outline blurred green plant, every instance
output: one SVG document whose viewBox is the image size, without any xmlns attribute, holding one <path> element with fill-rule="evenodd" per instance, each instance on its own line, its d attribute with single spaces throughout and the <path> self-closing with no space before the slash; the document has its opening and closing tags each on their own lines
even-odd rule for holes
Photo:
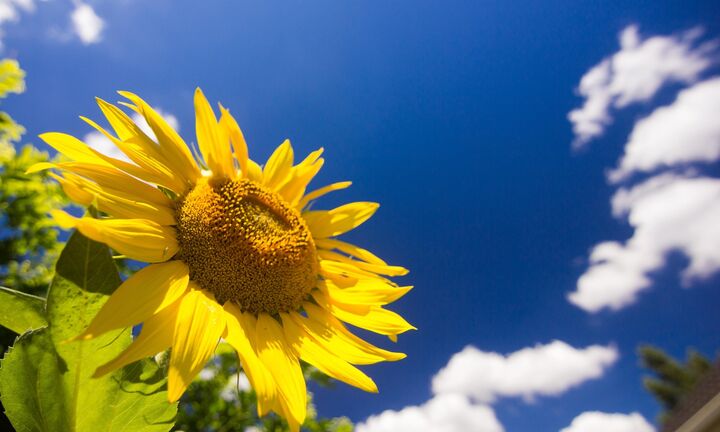
<svg viewBox="0 0 720 432">
<path fill-rule="evenodd" d="M 638 350 L 642 366 L 651 371 L 655 376 L 645 376 L 643 380 L 645 388 L 662 404 L 663 410 L 658 419 L 660 423 L 665 423 L 670 413 L 678 404 L 694 387 L 700 378 L 711 368 L 712 364 L 710 360 L 695 350 L 688 350 L 687 358 L 684 364 L 670 356 L 659 348 L 648 345 L 643 345 Z"/>
<path fill-rule="evenodd" d="M 174 431 L 196 432 L 213 432 L 256 431 L 279 432 L 288 430 L 287 423 L 278 416 L 273 414 L 259 419 L 256 410 L 256 397 L 249 384 L 247 378 L 238 367 L 237 353 L 225 344 L 220 344 L 214 357 L 188 389 L 181 399 Z M 353 426 L 349 419 L 344 417 L 327 419 L 318 417 L 311 396 L 308 408 L 308 417 L 302 427 L 305 432 L 352 432 Z M 335 382 L 311 366 L 302 365 L 306 381 L 313 381 L 324 387 L 332 386 Z"/>
</svg>

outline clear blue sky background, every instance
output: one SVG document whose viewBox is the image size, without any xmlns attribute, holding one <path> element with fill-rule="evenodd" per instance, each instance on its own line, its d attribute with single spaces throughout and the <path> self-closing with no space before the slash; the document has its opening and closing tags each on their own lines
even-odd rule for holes
<svg viewBox="0 0 720 432">
<path fill-rule="evenodd" d="M 85 46 L 76 40 L 59 41 L 49 29 L 65 25 L 70 2 L 38 3 L 36 11 L 6 29 L 5 54 L 16 57 L 27 71 L 27 93 L 9 98 L 3 107 L 28 129 L 26 140 L 39 144 L 38 133 L 60 130 L 81 136 L 90 131 L 77 115 L 100 118 L 93 97 L 117 100 L 114 90 L 130 90 L 178 117 L 182 135 L 194 141 L 192 97 L 196 85 L 231 109 L 242 126 L 254 157 L 262 162 L 285 137 L 291 139 L 299 155 L 325 146 L 327 162 L 316 184 L 349 179 L 355 183 L 351 189 L 320 203 L 326 206 L 350 200 L 372 200 L 382 203 L 376 217 L 348 238 L 411 270 L 401 283 L 417 287 L 394 307 L 420 329 L 401 338 L 396 348 L 408 353 L 406 361 L 365 368 L 379 383 L 380 395 L 370 395 L 343 385 L 315 393 L 321 415 L 347 415 L 357 422 L 384 410 L 420 404 L 431 398 L 430 378 L 466 345 L 503 353 L 558 339 L 577 347 L 615 344 L 621 357 L 600 379 L 589 381 L 557 397 L 539 397 L 531 404 L 516 398 L 502 399 L 493 406 L 507 431 L 555 431 L 584 411 L 639 412 L 652 421 L 659 407 L 643 389 L 636 351 L 639 342 L 653 343 L 680 357 L 690 345 L 711 356 L 720 348 L 717 277 L 681 290 L 676 272 L 685 263 L 681 257 L 662 270 L 638 303 L 617 312 L 587 313 L 565 300 L 586 267 L 587 251 L 601 239 L 626 240 L 632 229 L 611 216 L 605 170 L 615 165 L 634 120 L 652 108 L 643 106 L 619 116 L 609 132 L 584 152 L 571 151 L 572 131 L 565 115 L 583 102 L 574 91 L 583 73 L 618 48 L 617 32 L 636 22 L 644 34 L 667 34 L 702 24 L 710 38 L 720 36 L 720 3 L 709 1 L 386 1 L 151 1 L 91 2 L 106 24 L 101 43 Z"/>
</svg>

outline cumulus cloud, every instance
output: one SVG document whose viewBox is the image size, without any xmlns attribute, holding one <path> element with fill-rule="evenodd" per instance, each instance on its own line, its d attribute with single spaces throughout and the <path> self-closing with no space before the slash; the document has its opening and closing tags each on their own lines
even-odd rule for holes
<svg viewBox="0 0 720 432">
<path fill-rule="evenodd" d="M 675 102 L 668 106 L 659 108 L 650 115 L 636 123 L 626 146 L 624 154 L 617 169 L 610 174 L 610 181 L 617 182 L 623 180 L 634 172 L 649 172 L 660 168 L 693 162 L 711 162 L 720 159 L 720 83 L 720 78 L 715 78 L 697 84 L 679 93 Z"/>
<path fill-rule="evenodd" d="M 111 157 L 130 162 L 129 158 L 109 140 L 101 133 L 97 131 L 92 131 L 84 136 L 83 140 L 86 144 L 99 152 Z M 131 117 L 135 123 L 139 126 L 142 131 L 155 141 L 156 139 L 155 135 L 150 127 L 143 117 L 134 112 Z M 180 126 L 177 117 L 170 113 L 165 112 L 158 108 L 154 108 L 165 120 L 172 128 L 178 131 Z"/>
<path fill-rule="evenodd" d="M 594 412 L 585 412 L 577 416 L 568 427 L 562 429 L 560 432 L 655 432 L 654 428 L 643 416 L 636 412 L 630 414 Z"/>
<path fill-rule="evenodd" d="M 71 19 L 74 32 L 80 39 L 83 44 L 87 45 L 99 42 L 101 40 L 102 32 L 105 26 L 103 19 L 99 17 L 91 6 L 85 3 L 77 2 L 73 11 L 71 14 Z"/>
<path fill-rule="evenodd" d="M 504 430 L 490 405 L 501 397 L 523 397 L 527 402 L 538 396 L 558 395 L 591 379 L 600 377 L 619 357 L 616 348 L 596 345 L 579 349 L 560 341 L 554 341 L 544 345 L 540 344 L 505 355 L 494 352 L 485 352 L 471 346 L 452 356 L 448 364 L 432 378 L 433 397 L 423 405 L 406 407 L 398 411 L 389 410 L 370 417 L 364 422 L 357 425 L 357 432 L 458 432 L 471 431 L 500 432 Z"/>
<path fill-rule="evenodd" d="M 682 282 L 686 287 L 696 280 L 706 278 L 720 269 L 720 226 L 717 222 L 720 218 L 720 179 L 705 177 L 686 177 L 666 173 L 652 178 L 634 187 L 619 189 L 612 199 L 613 213 L 619 217 L 626 216 L 634 231 L 632 237 L 624 243 L 616 242 L 603 242 L 594 247 L 590 257 L 590 268 L 578 279 L 577 290 L 568 296 L 571 302 L 590 312 L 596 312 L 606 307 L 616 310 L 634 302 L 639 292 L 649 287 L 651 282 L 648 274 L 664 266 L 668 252 L 680 251 L 688 258 L 689 264 L 682 273 Z"/>
<path fill-rule="evenodd" d="M 574 148 L 581 148 L 593 139 L 603 134 L 606 128 L 612 121 L 611 108 L 623 108 L 633 103 L 648 101 L 667 83 L 681 83 L 688 84 L 696 82 L 705 70 L 714 63 L 714 58 L 718 42 L 714 41 L 698 43 L 703 31 L 697 27 L 677 35 L 651 37 L 643 40 L 639 34 L 638 27 L 633 25 L 620 32 L 620 50 L 590 69 L 581 79 L 577 91 L 585 100 L 583 106 L 570 112 L 568 118 L 572 124 L 575 137 L 573 144 Z"/>
<path fill-rule="evenodd" d="M 364 422 L 356 425 L 356 432 L 464 432 L 468 431 L 481 432 L 503 432 L 503 428 L 496 417 L 494 411 L 486 405 L 472 404 L 467 397 L 457 394 L 437 395 L 423 405 L 406 407 L 399 411 L 388 410 L 378 415 L 371 416 Z"/>
<path fill-rule="evenodd" d="M 433 379 L 432 386 L 435 394 L 457 393 L 469 396 L 478 401 L 490 403 L 501 397 L 523 397 L 526 401 L 538 396 L 558 395 L 588 380 L 600 377 L 608 367 L 617 361 L 618 353 L 614 347 L 593 345 L 582 349 L 575 348 L 561 341 L 556 340 L 548 344 L 525 348 L 506 355 L 494 352 L 485 352 L 471 346 L 454 355 L 449 362 Z"/>
</svg>

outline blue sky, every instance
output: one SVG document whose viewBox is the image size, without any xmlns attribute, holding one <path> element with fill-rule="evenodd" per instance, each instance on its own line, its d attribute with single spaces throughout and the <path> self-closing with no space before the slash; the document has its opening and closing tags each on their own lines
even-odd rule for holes
<svg viewBox="0 0 720 432">
<path fill-rule="evenodd" d="M 91 131 L 77 116 L 100 117 L 93 97 L 118 100 L 115 90 L 132 90 L 173 118 L 188 141 L 194 138 L 192 95 L 196 86 L 231 109 L 246 134 L 253 159 L 263 161 L 282 140 L 290 137 L 299 155 L 324 146 L 327 161 L 315 184 L 352 179 L 354 187 L 318 203 L 327 207 L 355 199 L 382 203 L 375 218 L 347 238 L 412 271 L 399 282 L 417 287 L 394 307 L 420 329 L 401 338 L 396 348 L 409 354 L 403 362 L 366 367 L 382 390 L 375 396 L 339 384 L 334 390 L 315 389 L 317 408 L 325 416 L 348 415 L 367 432 L 418 430 L 592 431 L 591 422 L 605 431 L 649 430 L 660 408 L 643 389 L 636 347 L 649 342 L 682 357 L 689 346 L 714 357 L 719 346 L 720 232 L 711 222 L 720 216 L 717 164 L 720 154 L 718 59 L 720 5 L 716 2 L 400 1 L 172 2 L 168 0 L 92 2 L 14 0 L 0 3 L 4 55 L 16 58 L 27 71 L 27 92 L 6 100 L 4 108 L 29 131 L 24 139 L 39 145 L 38 133 L 61 130 L 83 138 Z"/>
</svg>

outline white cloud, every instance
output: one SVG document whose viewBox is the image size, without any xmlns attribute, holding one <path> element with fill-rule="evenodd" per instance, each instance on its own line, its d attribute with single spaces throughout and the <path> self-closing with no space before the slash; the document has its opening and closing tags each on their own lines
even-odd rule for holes
<svg viewBox="0 0 720 432">
<path fill-rule="evenodd" d="M 606 128 L 612 121 L 610 108 L 622 108 L 637 102 L 649 101 L 665 84 L 676 82 L 688 84 L 697 81 L 700 75 L 713 63 L 718 41 L 713 41 L 697 44 L 702 32 L 699 28 L 692 29 L 678 35 L 652 37 L 642 40 L 635 25 L 623 29 L 620 35 L 620 50 L 593 67 L 582 77 L 577 91 L 585 100 L 583 106 L 570 112 L 567 117 L 572 123 L 575 136 L 573 144 L 575 148 L 583 147 L 591 140 L 603 134 Z"/>
<path fill-rule="evenodd" d="M 639 292 L 650 286 L 649 273 L 662 267 L 670 251 L 681 251 L 689 260 L 689 265 L 682 273 L 683 285 L 688 286 L 695 280 L 705 278 L 720 270 L 720 226 L 717 222 L 720 218 L 720 179 L 704 177 L 691 178 L 670 174 L 662 174 L 632 188 L 621 188 L 613 197 L 613 212 L 617 217 L 627 216 L 630 224 L 634 229 L 632 237 L 623 244 L 618 242 L 602 242 L 592 250 L 589 269 L 579 278 L 576 291 L 569 294 L 568 298 L 573 303 L 590 312 L 596 312 L 606 307 L 616 310 L 634 302 Z"/>
<path fill-rule="evenodd" d="M 21 10 L 27 13 L 31 13 L 35 11 L 35 5 L 33 0 L 0 0 L 0 38 L 4 37 L 4 29 L 1 27 L 8 22 L 17 22 L 20 18 L 20 12 Z M 0 50 L 3 46 L 2 41 L 0 41 Z"/>
<path fill-rule="evenodd" d="M 564 428 L 559 432 L 654 432 L 655 428 L 641 415 L 635 412 L 630 414 L 612 413 L 594 412 L 585 412 L 579 415 L 571 422 L 570 426 Z"/>
<path fill-rule="evenodd" d="M 378 415 L 371 416 L 364 422 L 356 426 L 356 432 L 464 432 L 468 431 L 479 432 L 500 432 L 504 430 L 491 407 L 484 405 L 472 404 L 467 397 L 457 394 L 437 395 L 424 405 L 406 407 L 399 411 L 388 410 Z"/>
<path fill-rule="evenodd" d="M 99 42 L 101 40 L 102 32 L 105 26 L 103 19 L 98 16 L 90 5 L 81 2 L 77 2 L 75 8 L 71 14 L 71 19 L 75 33 L 79 37 L 83 44 L 87 45 Z"/>
<path fill-rule="evenodd" d="M 505 355 L 494 352 L 485 352 L 471 346 L 454 355 L 449 362 L 433 379 L 433 390 L 436 394 L 457 393 L 469 396 L 478 401 L 491 403 L 499 397 L 522 397 L 526 400 L 530 400 L 539 395 L 558 395 L 588 380 L 600 377 L 608 367 L 617 360 L 618 354 L 616 348 L 595 345 L 582 349 L 575 348 L 561 341 L 557 340 L 545 345 L 540 344 Z"/>
<path fill-rule="evenodd" d="M 130 161 L 126 155 L 101 133 L 97 131 L 92 131 L 84 136 L 83 141 L 89 146 L 103 154 L 118 159 L 126 161 Z M 144 133 L 145 132 L 151 139 L 156 140 L 155 135 L 150 127 L 143 117 L 136 113 L 132 113 L 131 117 Z M 154 108 L 165 120 L 169 126 L 178 131 L 180 127 L 177 117 L 172 114 L 165 112 L 158 108 Z"/>
<path fill-rule="evenodd" d="M 470 431 L 500 432 L 504 430 L 490 405 L 501 397 L 522 397 L 528 402 L 537 396 L 558 395 L 588 380 L 600 377 L 619 357 L 616 348 L 594 345 L 580 350 L 558 340 L 545 345 L 540 344 L 505 355 L 492 352 L 484 352 L 470 345 L 452 357 L 446 366 L 432 378 L 433 397 L 423 405 L 406 407 L 398 411 L 389 410 L 370 417 L 364 422 L 357 425 L 357 432 L 459 432 Z"/>
<path fill-rule="evenodd" d="M 634 172 L 648 172 L 659 168 L 692 162 L 710 162 L 720 159 L 720 93 L 720 78 L 715 78 L 697 84 L 679 93 L 675 102 L 668 106 L 659 108 L 646 118 L 637 122 L 633 130 L 618 168 L 610 174 L 610 180 L 616 182 L 624 179 Z"/>
</svg>

